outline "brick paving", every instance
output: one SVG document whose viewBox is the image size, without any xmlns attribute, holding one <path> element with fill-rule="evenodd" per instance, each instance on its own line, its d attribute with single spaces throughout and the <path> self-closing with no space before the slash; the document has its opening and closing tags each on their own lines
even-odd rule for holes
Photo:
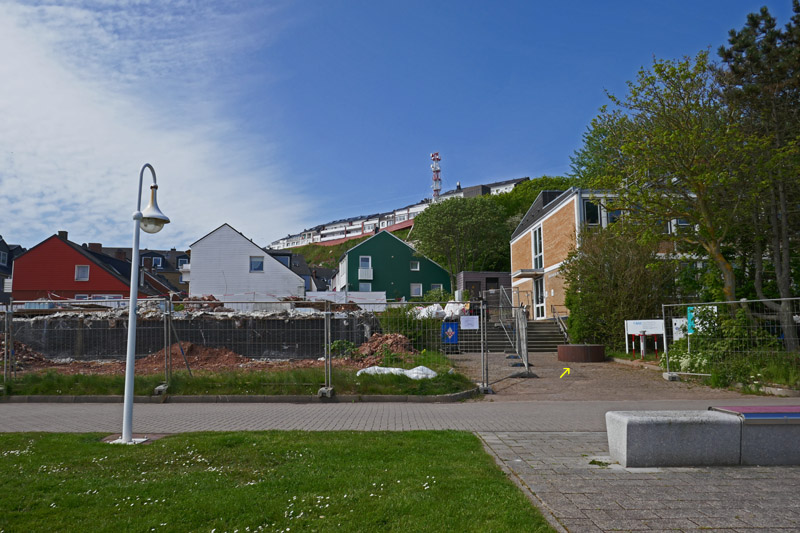
<svg viewBox="0 0 800 533">
<path fill-rule="evenodd" d="M 680 530 L 685 531 L 800 531 L 800 467 L 625 468 L 610 462 L 606 432 L 478 432 L 480 437 L 509 475 L 543 511 L 558 529 L 573 532 Z"/>
<path fill-rule="evenodd" d="M 157 434 L 198 431 L 279 430 L 386 430 L 393 431 L 454 429 L 476 432 L 500 465 L 560 531 L 676 530 L 737 531 L 800 531 L 800 467 L 624 468 L 610 463 L 603 414 L 615 410 L 706 409 L 711 405 L 738 403 L 754 405 L 797 405 L 799 399 L 745 396 L 729 391 L 714 391 L 698 385 L 665 383 L 653 372 L 614 365 L 573 365 L 572 381 L 558 378 L 559 364 L 553 356 L 538 356 L 533 360 L 538 379 L 514 379 L 498 381 L 497 396 L 454 404 L 386 403 L 350 403 L 314 404 L 254 403 L 135 404 L 133 421 L 135 434 Z M 0 432 L 36 431 L 117 433 L 121 428 L 122 404 L 98 403 L 59 404 L 51 403 L 0 403 Z"/>
</svg>

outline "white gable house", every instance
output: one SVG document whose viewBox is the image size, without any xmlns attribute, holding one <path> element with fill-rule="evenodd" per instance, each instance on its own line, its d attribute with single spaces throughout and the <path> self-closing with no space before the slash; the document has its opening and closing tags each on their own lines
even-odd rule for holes
<svg viewBox="0 0 800 533">
<path fill-rule="evenodd" d="M 226 223 L 190 245 L 190 281 L 189 296 L 212 295 L 220 300 L 273 301 L 286 297 L 305 297 L 305 280 L 292 271 L 242 234 Z"/>
</svg>

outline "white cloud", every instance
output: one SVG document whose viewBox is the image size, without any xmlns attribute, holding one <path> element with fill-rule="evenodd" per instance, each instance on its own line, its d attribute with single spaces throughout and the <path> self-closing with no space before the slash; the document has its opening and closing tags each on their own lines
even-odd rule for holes
<svg viewBox="0 0 800 533">
<path fill-rule="evenodd" d="M 9 241 L 31 246 L 62 228 L 77 242 L 95 241 L 110 245 L 129 245 L 139 170 L 146 161 L 152 163 L 158 174 L 160 207 L 174 222 L 159 234 L 143 238 L 142 247 L 186 246 L 223 222 L 228 222 L 260 244 L 300 227 L 309 204 L 291 192 L 291 183 L 284 182 L 277 150 L 254 132 L 245 132 L 224 114 L 238 88 L 226 80 L 246 52 L 262 51 L 276 35 L 277 21 L 269 34 L 265 29 L 273 18 L 270 12 L 241 7 L 227 13 L 195 2 L 93 2 L 82 4 L 2 3 L 0 11 L 0 127 L 0 232 Z M 263 82 L 267 75 L 247 78 L 247 83 Z"/>
</svg>

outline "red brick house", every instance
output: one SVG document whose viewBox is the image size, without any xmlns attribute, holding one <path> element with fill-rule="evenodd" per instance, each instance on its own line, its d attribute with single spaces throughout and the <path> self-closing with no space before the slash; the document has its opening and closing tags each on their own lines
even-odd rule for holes
<svg viewBox="0 0 800 533">
<path fill-rule="evenodd" d="M 88 246 L 82 246 L 68 240 L 66 231 L 61 231 L 56 235 L 49 237 L 15 259 L 13 267 L 13 276 L 12 293 L 14 300 L 19 301 L 42 299 L 128 299 L 130 291 L 130 262 L 109 256 L 92 249 Z M 156 275 L 144 272 L 138 298 L 167 294 L 174 289 L 164 280 L 159 280 Z"/>
</svg>

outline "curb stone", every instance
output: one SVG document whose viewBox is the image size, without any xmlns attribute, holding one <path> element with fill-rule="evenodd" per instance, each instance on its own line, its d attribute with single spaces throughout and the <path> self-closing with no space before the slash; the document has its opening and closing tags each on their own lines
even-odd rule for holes
<svg viewBox="0 0 800 533">
<path fill-rule="evenodd" d="M 452 403 L 474 398 L 479 396 L 479 390 L 476 388 L 461 392 L 443 395 L 336 395 L 332 398 L 321 398 L 313 395 L 186 395 L 134 396 L 134 402 L 155 404 L 166 403 L 361 403 L 389 402 L 398 403 Z M 123 395 L 29 395 L 27 396 L 6 396 L 0 397 L 0 403 L 123 403 Z"/>
</svg>

